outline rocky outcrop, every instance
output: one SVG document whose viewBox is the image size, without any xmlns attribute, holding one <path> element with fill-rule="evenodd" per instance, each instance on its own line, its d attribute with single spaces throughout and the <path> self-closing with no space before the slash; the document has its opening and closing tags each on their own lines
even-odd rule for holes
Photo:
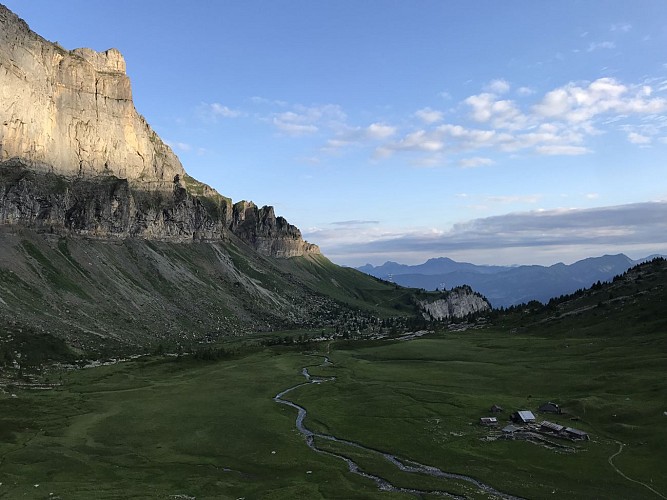
<svg viewBox="0 0 667 500">
<path fill-rule="evenodd" d="M 53 232 L 104 238 L 135 237 L 168 241 L 221 240 L 235 234 L 262 255 L 283 258 L 319 253 L 317 246 L 304 242 L 298 229 L 275 215 L 272 207 L 257 208 L 253 203 L 242 202 L 232 207 L 231 201 L 208 186 L 188 176 L 177 157 L 135 110 L 123 56 L 115 48 L 99 53 L 90 49 L 66 50 L 32 32 L 28 25 L 0 4 L 0 224 L 16 224 Z"/>
<path fill-rule="evenodd" d="M 319 247 L 304 241 L 298 228 L 290 224 L 282 217 L 276 217 L 272 206 L 265 206 L 260 209 L 253 203 L 242 201 L 234 205 L 231 229 L 237 235 L 250 244 L 261 254 L 287 258 L 306 254 L 319 253 Z"/>
<path fill-rule="evenodd" d="M 220 196 L 216 198 L 192 196 L 182 185 L 178 176 L 174 180 L 169 191 L 162 189 L 153 191 L 137 188 L 127 180 L 111 176 L 69 178 L 50 173 L 33 172 L 16 160 L 0 163 L 0 223 L 21 225 L 56 234 L 70 234 L 102 238 L 120 238 L 135 237 L 168 241 L 219 240 L 229 236 L 229 223 L 231 211 L 231 201 Z"/>
<path fill-rule="evenodd" d="M 18 157 L 35 169 L 57 173 L 67 176 L 88 176 L 111 175 L 134 182 L 151 183 L 169 190 L 175 176 L 185 174 L 181 163 L 168 146 L 164 144 L 134 108 L 129 79 L 125 73 L 125 62 L 120 52 L 114 49 L 99 53 L 89 49 L 66 50 L 32 32 L 26 23 L 0 4 L 0 132 L 0 161 Z"/>
<path fill-rule="evenodd" d="M 273 207 L 266 206 L 259 209 L 251 202 L 242 201 L 232 206 L 231 200 L 220 195 L 209 187 L 190 178 L 182 179 L 178 176 L 172 181 L 171 189 L 147 190 L 115 176 L 81 177 L 70 178 L 51 173 L 36 172 L 26 167 L 21 161 L 15 159 L 0 163 L 0 224 L 20 225 L 55 234 L 118 239 L 131 237 L 174 242 L 205 241 L 217 241 L 229 239 L 232 233 L 264 256 L 284 258 L 320 253 L 317 246 L 303 241 L 299 229 L 274 214 Z"/>
<path fill-rule="evenodd" d="M 424 317 L 438 320 L 456 318 L 462 318 L 472 314 L 491 310 L 489 302 L 481 295 L 475 292 L 468 286 L 462 286 L 443 293 L 443 297 L 433 300 L 428 300 L 418 301 L 418 305 L 423 312 Z"/>
</svg>

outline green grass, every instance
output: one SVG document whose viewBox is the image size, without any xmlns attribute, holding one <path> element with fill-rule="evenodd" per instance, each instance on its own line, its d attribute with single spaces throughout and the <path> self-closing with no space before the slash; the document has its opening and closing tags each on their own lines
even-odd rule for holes
<svg viewBox="0 0 667 500">
<path fill-rule="evenodd" d="M 40 264 L 47 280 L 56 288 L 61 291 L 66 291 L 85 299 L 90 298 L 83 289 L 72 280 L 68 276 L 65 272 L 44 255 L 36 245 L 27 240 L 23 240 L 21 243 L 26 253 Z M 70 266 L 73 266 L 71 256 L 63 254 Z M 63 246 L 59 241 L 59 247 L 62 251 Z M 78 272 L 80 267 L 76 266 Z"/>
<path fill-rule="evenodd" d="M 416 312 L 413 300 L 415 290 L 396 286 L 360 272 L 354 269 L 337 266 L 321 255 L 295 258 L 276 262 L 276 266 L 292 274 L 302 282 L 317 292 L 335 299 L 351 307 L 371 312 L 382 317 L 403 316 L 412 315 Z"/>
<path fill-rule="evenodd" d="M 199 498 L 390 498 L 364 488 L 366 481 L 347 473 L 344 464 L 330 457 L 313 453 L 294 429 L 294 411 L 271 400 L 278 391 L 300 381 L 300 366 L 311 361 L 307 356 L 291 353 L 282 355 L 266 351 L 235 360 L 213 363 L 195 363 L 188 361 L 130 363 L 69 373 L 65 387 L 57 391 L 45 392 L 20 391 L 17 398 L 1 396 L 3 438 L 0 444 L 0 494 L 10 498 L 44 498 L 51 492 L 64 498 L 166 498 L 170 495 L 185 494 Z"/>
<path fill-rule="evenodd" d="M 618 449 L 617 440 L 628 446 L 614 462 L 629 476 L 648 483 L 660 491 L 667 492 L 667 482 L 661 469 L 667 456 L 667 433 L 664 429 L 664 398 L 667 388 L 664 372 L 667 349 L 656 346 L 661 336 L 651 332 L 626 338 L 545 337 L 537 334 L 521 337 L 488 331 L 336 351 L 332 354 L 337 382 L 299 391 L 295 401 L 310 409 L 311 420 L 317 429 L 379 449 L 483 480 L 496 488 L 530 498 L 545 498 L 554 491 L 568 498 L 608 497 L 639 498 L 651 495 L 649 491 L 628 481 L 612 471 L 606 460 Z M 563 442 L 579 450 L 575 453 L 559 453 L 525 442 L 507 441 L 481 442 L 488 431 L 476 424 L 480 416 L 486 416 L 491 405 L 498 404 L 509 410 L 532 409 L 549 400 L 560 402 L 569 415 L 543 417 L 591 432 L 592 442 L 580 443 Z"/>
<path fill-rule="evenodd" d="M 271 400 L 278 391 L 302 381 L 301 368 L 309 365 L 312 375 L 337 377 L 335 381 L 304 386 L 291 393 L 288 398 L 308 408 L 307 424 L 310 428 L 448 471 L 470 475 L 500 490 L 528 498 L 552 498 L 553 492 L 564 498 L 658 498 L 647 489 L 620 476 L 606 462 L 622 441 L 627 446 L 614 462 L 625 474 L 666 494 L 667 483 L 662 470 L 667 454 L 667 433 L 662 415 L 667 384 L 663 374 L 667 352 L 656 332 L 635 332 L 633 336 L 594 337 L 576 334 L 545 336 L 538 331 L 520 335 L 494 330 L 438 335 L 407 342 L 379 342 L 323 344 L 335 366 L 318 366 L 321 359 L 283 347 L 248 351 L 218 362 L 197 362 L 186 359 L 148 360 L 63 374 L 66 385 L 54 392 L 19 391 L 17 399 L 4 395 L 0 401 L 3 429 L 0 450 L 0 496 L 37 498 L 49 491 L 67 498 L 165 497 L 179 493 L 204 498 L 406 498 L 410 496 L 380 492 L 372 481 L 350 474 L 342 461 L 311 451 L 294 427 L 295 411 Z M 555 451 L 522 441 L 483 441 L 490 431 L 475 424 L 495 403 L 508 410 L 533 409 L 549 399 L 560 403 L 568 414 L 545 418 L 589 431 L 591 442 L 561 442 L 577 452 Z M 333 442 L 321 445 L 357 460 L 364 470 L 380 474 L 402 487 L 448 490 L 477 498 L 486 497 L 466 484 L 401 473 L 379 456 Z"/>
</svg>

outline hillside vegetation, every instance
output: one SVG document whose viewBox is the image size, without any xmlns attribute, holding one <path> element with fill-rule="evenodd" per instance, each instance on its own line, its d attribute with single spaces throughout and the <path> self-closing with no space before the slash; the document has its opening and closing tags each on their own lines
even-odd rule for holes
<svg viewBox="0 0 667 500">
<path fill-rule="evenodd" d="M 76 353 L 97 357 L 162 349 L 173 352 L 226 337 L 288 329 L 317 328 L 328 333 L 338 326 L 355 332 L 361 322 L 367 323 L 385 318 L 416 314 L 412 291 L 383 282 L 354 270 L 338 267 L 320 255 L 278 259 L 261 256 L 231 234 L 229 240 L 213 243 L 175 243 L 137 239 L 109 240 L 68 237 L 38 233 L 22 227 L 0 227 L 0 321 L 6 335 L 25 338 L 37 336 L 65 342 Z"/>
<path fill-rule="evenodd" d="M 461 477 L 473 478 L 504 494 L 527 498 L 665 498 L 667 481 L 663 472 L 667 447 L 665 420 L 667 385 L 663 370 L 667 363 L 665 297 L 667 262 L 657 260 L 632 269 L 609 284 L 602 284 L 553 301 L 547 306 L 536 303 L 493 314 L 486 326 L 458 324 L 455 332 L 444 324 L 431 334 L 410 340 L 393 339 L 320 341 L 304 345 L 247 345 L 237 338 L 224 338 L 216 361 L 194 356 L 145 358 L 81 371 L 52 366 L 42 374 L 44 383 L 55 384 L 50 391 L 34 391 L 15 383 L 1 396 L 0 491 L 10 497 L 42 498 L 50 492 L 62 498 L 174 497 L 219 498 L 415 498 L 408 490 L 421 490 L 423 498 L 441 498 L 425 492 L 446 492 L 468 498 L 499 498 Z M 541 419 L 587 431 L 591 441 L 503 439 L 501 430 L 477 425 L 493 404 L 506 410 L 497 415 L 503 427 L 512 411 L 530 409 Z M 313 451 L 295 427 L 296 410 L 273 400 L 277 393 L 304 382 L 303 367 L 322 382 L 302 385 L 283 396 L 308 410 L 304 423 L 311 431 L 343 440 L 338 442 L 316 437 L 317 446 L 354 461 L 364 474 L 382 477 L 395 491 L 380 490 L 374 480 L 351 472 L 344 460 Z M 382 454 L 393 454 L 405 463 L 418 462 L 458 476 L 436 477 L 399 469 Z M 301 261 L 292 272 L 307 274 L 324 287 L 326 262 Z M 547 400 L 560 404 L 563 414 L 539 414 L 536 409 Z M 363 292 L 377 298 L 384 288 Z"/>
</svg>

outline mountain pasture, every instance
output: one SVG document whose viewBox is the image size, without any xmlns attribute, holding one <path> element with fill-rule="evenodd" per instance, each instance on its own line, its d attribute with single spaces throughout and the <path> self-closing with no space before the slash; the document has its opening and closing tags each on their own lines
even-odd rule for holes
<svg viewBox="0 0 667 500">
<path fill-rule="evenodd" d="M 288 399 L 307 409 L 306 427 L 402 458 L 478 479 L 505 493 L 527 498 L 552 498 L 553 492 L 567 498 L 617 497 L 630 498 L 659 498 L 667 489 L 662 467 L 667 447 L 664 368 L 667 355 L 661 332 L 636 330 L 627 336 L 583 333 L 567 330 L 545 336 L 536 329 L 516 334 L 499 327 L 455 333 L 444 331 L 410 341 L 322 342 L 314 352 L 280 346 L 250 350 L 220 361 L 197 361 L 187 357 L 149 358 L 89 369 L 50 374 L 63 382 L 53 391 L 30 391 L 11 386 L 1 399 L 3 432 L 0 447 L 0 496 L 42 498 L 51 493 L 62 498 L 167 497 L 177 495 L 206 498 L 410 498 L 404 494 L 380 491 L 372 481 L 351 473 L 342 460 L 312 451 L 295 428 L 296 410 L 272 401 L 277 392 L 305 381 L 300 370 L 309 365 L 312 376 L 336 376 L 336 380 L 302 386 L 289 393 Z M 385 460 L 341 443 L 326 443 L 342 455 L 356 459 L 364 471 L 379 475 L 400 487 L 453 492 L 477 499 L 488 496 L 465 483 L 403 473 Z M 522 440 L 498 439 L 511 411 L 528 408 L 542 418 L 586 431 L 591 441 L 551 440 L 564 446 L 559 450 Z M 495 403 L 503 407 L 498 430 L 477 425 Z M 565 413 L 546 417 L 536 412 L 538 405 L 555 400 Z M 326 354 L 334 364 L 320 366 Z"/>
</svg>

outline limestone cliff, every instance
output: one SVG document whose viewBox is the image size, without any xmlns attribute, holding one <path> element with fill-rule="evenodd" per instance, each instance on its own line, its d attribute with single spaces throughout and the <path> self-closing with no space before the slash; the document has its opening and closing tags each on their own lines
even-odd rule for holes
<svg viewBox="0 0 667 500">
<path fill-rule="evenodd" d="M 212 240 L 223 239 L 235 234 L 265 256 L 290 257 L 319 252 L 316 246 L 304 242 L 298 229 L 275 215 L 271 206 L 258 209 L 254 204 L 242 202 L 232 209 L 231 201 L 207 186 L 187 176 L 178 158 L 136 111 L 123 57 L 115 48 L 101 53 L 85 48 L 68 51 L 31 31 L 28 25 L 0 4 L 0 224 L 21 224 L 42 230 L 106 238 L 137 237 L 173 241 Z"/>
<path fill-rule="evenodd" d="M 443 319 L 460 318 L 480 312 L 489 311 L 491 307 L 488 301 L 482 296 L 474 291 L 468 286 L 464 285 L 443 293 L 443 297 L 433 300 L 428 300 L 418 301 L 418 305 L 423 312 L 425 317 L 438 320 Z"/>
<path fill-rule="evenodd" d="M 0 4 L 0 161 L 18 156 L 37 169 L 57 172 L 63 175 L 112 175 L 129 180 L 170 184 L 176 175 L 184 175 L 183 167 L 168 146 L 164 144 L 135 109 L 124 59 L 120 52 L 112 48 L 101 54 L 89 49 L 67 50 L 38 36 L 21 20 Z"/>
</svg>

